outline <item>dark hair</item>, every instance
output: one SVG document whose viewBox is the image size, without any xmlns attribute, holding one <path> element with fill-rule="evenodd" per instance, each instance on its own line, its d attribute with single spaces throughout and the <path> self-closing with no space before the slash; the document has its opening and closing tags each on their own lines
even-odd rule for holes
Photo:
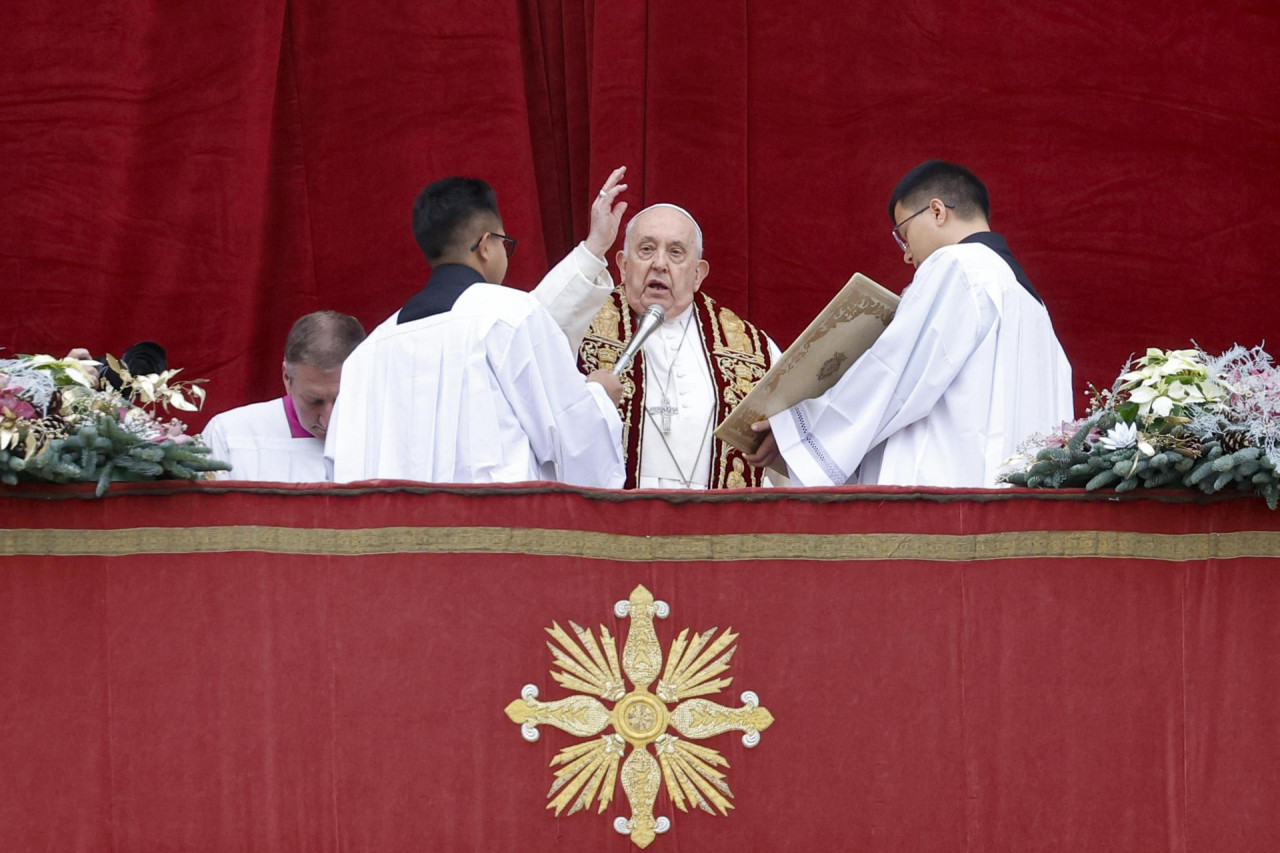
<svg viewBox="0 0 1280 853">
<path fill-rule="evenodd" d="M 972 219 L 980 214 L 987 219 L 991 218 L 988 192 L 984 184 L 968 169 L 961 165 L 935 159 L 924 162 L 909 171 L 898 183 L 894 189 L 888 205 L 888 213 L 891 220 L 896 222 L 895 209 L 899 203 L 913 210 L 928 203 L 930 198 L 937 198 L 953 208 L 961 219 Z"/>
<path fill-rule="evenodd" d="M 134 344 L 124 351 L 119 360 L 127 369 L 129 373 L 135 376 L 142 376 L 162 373 L 167 370 L 167 353 L 161 345 L 152 341 L 142 341 Z M 119 374 L 106 363 L 104 358 L 98 359 L 104 363 L 102 374 L 116 391 L 123 390 L 123 381 Z"/>
<path fill-rule="evenodd" d="M 415 201 L 413 211 L 413 230 L 415 238 L 427 260 L 433 264 L 445 255 L 458 249 L 457 241 L 463 237 L 462 231 L 478 217 L 488 215 L 500 219 L 495 192 L 487 183 L 476 178 L 450 177 L 433 182 L 422 190 Z"/>
<path fill-rule="evenodd" d="M 290 331 L 285 347 L 284 361 L 288 365 L 305 364 L 321 370 L 333 370 L 341 366 L 347 357 L 365 337 L 364 329 L 356 318 L 334 311 L 320 311 L 305 315 L 297 320 Z"/>
</svg>

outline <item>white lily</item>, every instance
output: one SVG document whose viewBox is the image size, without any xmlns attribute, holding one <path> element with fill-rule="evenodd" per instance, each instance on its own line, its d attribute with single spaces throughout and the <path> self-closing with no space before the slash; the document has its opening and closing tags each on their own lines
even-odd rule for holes
<svg viewBox="0 0 1280 853">
<path fill-rule="evenodd" d="M 1116 450 L 1135 446 L 1138 442 L 1138 429 L 1135 423 L 1120 422 L 1114 426 L 1100 439 L 1099 444 L 1109 450 Z"/>
</svg>

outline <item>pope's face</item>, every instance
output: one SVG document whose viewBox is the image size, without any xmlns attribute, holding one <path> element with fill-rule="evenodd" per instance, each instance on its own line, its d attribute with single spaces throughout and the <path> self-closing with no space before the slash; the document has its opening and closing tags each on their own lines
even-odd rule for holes
<svg viewBox="0 0 1280 853">
<path fill-rule="evenodd" d="M 314 436 L 321 439 L 325 438 L 334 402 L 338 396 L 341 368 L 327 371 L 305 364 L 284 365 L 284 382 L 286 390 L 293 401 L 296 413 L 302 426 Z"/>
<path fill-rule="evenodd" d="M 689 306 L 709 270 L 708 263 L 697 256 L 696 231 L 693 222 L 680 212 L 669 208 L 657 208 L 640 213 L 632 228 L 632 234 L 625 247 L 616 257 L 627 301 L 633 311 L 641 313 L 653 304 L 662 304 L 669 319 L 677 316 Z"/>
</svg>

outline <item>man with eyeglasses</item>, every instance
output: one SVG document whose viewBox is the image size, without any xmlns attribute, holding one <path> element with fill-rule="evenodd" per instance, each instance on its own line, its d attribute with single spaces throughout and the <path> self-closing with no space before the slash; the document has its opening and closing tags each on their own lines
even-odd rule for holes
<svg viewBox="0 0 1280 853">
<path fill-rule="evenodd" d="M 917 273 L 902 297 L 896 316 L 873 346 L 822 396 L 803 402 L 755 426 L 773 430 L 750 461 L 758 465 L 784 460 L 795 485 L 816 486 L 864 484 L 993 488 L 1003 463 L 1030 434 L 1047 431 L 1073 418 L 1070 365 L 1058 341 L 1045 306 L 1002 236 L 989 230 L 989 194 L 980 180 L 963 166 L 932 159 L 907 172 L 893 192 L 889 204 L 893 238 Z"/>
<path fill-rule="evenodd" d="M 603 370 L 584 377 L 578 370 L 571 347 L 554 314 L 573 313 L 557 291 L 613 287 L 602 256 L 615 240 L 624 204 L 612 204 L 623 189 L 620 171 L 613 174 L 593 203 L 591 235 L 550 272 L 541 286 L 544 299 L 501 285 L 517 241 L 506 234 L 493 190 L 482 180 L 456 177 L 437 181 L 424 188 L 414 205 L 413 233 L 433 271 L 425 287 L 372 333 L 348 358 L 342 372 L 342 390 L 331 419 L 325 451 L 336 482 L 377 479 L 480 483 L 555 480 L 583 486 L 616 487 L 622 484 L 621 420 L 616 406 L 622 391 L 620 380 Z"/>
</svg>

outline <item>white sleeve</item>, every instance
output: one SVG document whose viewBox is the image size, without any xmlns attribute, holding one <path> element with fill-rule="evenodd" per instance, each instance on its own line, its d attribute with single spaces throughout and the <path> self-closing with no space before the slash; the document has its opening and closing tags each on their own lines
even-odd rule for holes
<svg viewBox="0 0 1280 853">
<path fill-rule="evenodd" d="M 328 480 L 341 483 L 367 479 L 370 468 L 370 442 L 378 440 L 377 436 L 371 434 L 370 423 L 372 418 L 371 381 L 374 343 L 371 336 L 347 357 L 341 368 L 339 393 L 332 410 L 324 448 L 325 473 Z"/>
<path fill-rule="evenodd" d="M 228 463 L 232 462 L 223 424 L 224 420 L 221 415 L 216 415 L 209 421 L 201 435 L 202 440 L 211 450 L 210 457 Z M 220 470 L 212 472 L 215 480 L 227 480 L 231 478 L 233 471 Z"/>
<path fill-rule="evenodd" d="M 882 335 L 823 396 L 805 401 L 770 418 L 771 428 L 796 486 L 839 486 L 849 481 L 867 452 L 895 432 L 928 415 L 997 318 L 988 295 L 970 286 L 961 265 L 950 257 L 941 257 L 924 276 L 919 274 L 904 294 L 894 319 Z"/>
<path fill-rule="evenodd" d="M 532 313 L 518 325 L 502 351 L 491 353 L 490 362 L 500 386 L 530 442 L 534 455 L 540 464 L 553 463 L 559 481 L 576 485 L 619 489 L 625 480 L 621 441 L 621 416 L 601 388 L 592 388 L 579 371 L 567 341 L 549 313 L 540 305 L 534 305 Z"/>
<path fill-rule="evenodd" d="M 592 320 L 612 292 L 614 285 L 605 260 L 594 255 L 583 243 L 579 243 L 565 258 L 550 271 L 531 293 L 547 309 L 556 324 L 565 333 L 575 357 Z"/>
</svg>

